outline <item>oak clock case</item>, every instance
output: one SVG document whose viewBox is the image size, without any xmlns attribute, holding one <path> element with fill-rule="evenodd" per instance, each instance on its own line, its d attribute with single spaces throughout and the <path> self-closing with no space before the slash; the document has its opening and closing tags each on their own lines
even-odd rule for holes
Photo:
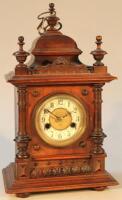
<svg viewBox="0 0 122 200">
<path fill-rule="evenodd" d="M 19 50 L 14 53 L 18 63 L 15 68 L 15 74 L 8 79 L 8 82 L 14 85 L 17 89 L 18 101 L 16 105 L 18 112 L 18 121 L 16 125 L 18 128 L 14 141 L 16 146 L 15 161 L 3 169 L 3 174 L 5 191 L 10 194 L 16 194 L 17 197 L 28 197 L 31 193 L 51 191 L 68 190 L 86 188 L 92 188 L 96 190 L 104 190 L 106 187 L 119 184 L 105 169 L 105 163 L 106 153 L 103 147 L 103 142 L 106 135 L 103 131 L 101 114 L 102 108 L 102 91 L 104 84 L 117 78 L 108 73 L 107 68 L 102 61 L 107 52 L 101 49 L 102 39 L 101 35 L 96 37 L 96 49 L 91 52 L 95 60 L 94 64 L 90 66 L 83 64 L 78 57 L 82 52 L 77 46 L 76 42 L 71 38 L 61 33 L 62 24 L 57 16 L 53 2 L 49 6 L 49 11 L 41 14 L 38 17 L 40 23 L 38 27 L 39 37 L 36 41 L 35 46 L 31 52 L 34 57 L 33 63 L 27 66 L 25 63 L 26 59 L 30 54 L 23 49 L 24 41 L 23 35 L 18 38 Z"/>
</svg>

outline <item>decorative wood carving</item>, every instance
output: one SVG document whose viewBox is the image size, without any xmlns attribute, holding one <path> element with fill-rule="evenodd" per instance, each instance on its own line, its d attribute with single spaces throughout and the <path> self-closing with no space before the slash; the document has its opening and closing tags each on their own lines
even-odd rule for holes
<svg viewBox="0 0 122 200">
<path fill-rule="evenodd" d="M 26 166 L 27 165 L 23 164 L 21 166 L 21 172 L 20 176 L 22 177 L 26 177 Z"/>
<path fill-rule="evenodd" d="M 86 142 L 84 141 L 80 141 L 79 146 L 83 148 L 86 146 Z"/>
<path fill-rule="evenodd" d="M 56 75 L 66 75 L 64 76 L 72 74 L 76 75 L 74 74 L 77 74 L 78 75 L 86 72 L 87 74 L 88 71 L 86 66 L 82 64 L 75 64 L 77 63 L 71 64 L 65 64 L 59 63 L 61 64 L 50 64 L 46 66 L 48 67 L 42 66 L 41 65 L 39 69 L 39 66 L 38 69 L 30 70 L 32 74 L 46 75 L 50 75 L 50 73 L 55 76 Z"/>
<path fill-rule="evenodd" d="M 70 59 L 66 59 L 66 57 L 60 56 L 58 57 L 54 60 L 52 64 L 55 65 L 64 65 L 71 64 L 71 63 Z"/>
<path fill-rule="evenodd" d="M 32 96 L 34 97 L 38 97 L 40 94 L 40 92 L 36 90 L 32 91 Z"/>
<path fill-rule="evenodd" d="M 66 176 L 80 174 L 84 174 L 91 173 L 92 171 L 92 169 L 89 163 L 89 160 L 70 160 L 70 164 L 69 162 L 64 160 L 64 162 L 62 159 L 62 162 L 57 162 L 57 166 L 53 166 L 53 161 L 52 161 L 47 165 L 44 167 L 43 168 L 43 163 L 40 163 L 40 164 L 36 162 L 30 172 L 30 177 L 32 178 L 36 178 L 52 176 Z"/>
<path fill-rule="evenodd" d="M 27 176 L 27 163 L 21 162 L 23 163 L 17 163 L 16 166 L 16 170 L 17 168 L 16 173 L 16 177 L 19 178 L 26 178 Z"/>
<path fill-rule="evenodd" d="M 29 158 L 30 154 L 29 156 L 28 149 L 28 145 L 30 140 L 29 136 L 25 135 L 18 135 L 20 136 L 15 136 L 17 137 L 13 140 L 16 142 L 17 146 L 17 151 L 16 158 L 21 159 L 25 159 Z"/>
<path fill-rule="evenodd" d="M 39 151 L 40 149 L 40 145 L 39 144 L 35 144 L 34 143 L 33 148 L 35 151 Z"/>
<path fill-rule="evenodd" d="M 101 163 L 98 159 L 96 162 L 95 172 L 96 170 L 96 172 L 100 170 L 101 170 Z"/>
<path fill-rule="evenodd" d="M 87 94 L 89 93 L 87 89 L 83 89 L 82 91 L 82 95 L 85 96 L 89 95 Z"/>
</svg>

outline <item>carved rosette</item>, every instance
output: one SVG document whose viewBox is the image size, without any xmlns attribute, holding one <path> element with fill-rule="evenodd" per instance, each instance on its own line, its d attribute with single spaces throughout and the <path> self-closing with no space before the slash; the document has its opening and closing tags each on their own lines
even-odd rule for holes
<svg viewBox="0 0 122 200">
<path fill-rule="evenodd" d="M 92 137 L 93 143 L 94 145 L 92 151 L 95 154 L 99 154 L 104 153 L 104 149 L 102 148 L 103 142 L 103 141 L 106 136 L 103 132 L 103 130 L 101 126 L 101 108 L 102 100 L 101 96 L 102 88 L 103 84 L 95 84 L 94 87 L 94 107 L 95 111 L 94 115 L 95 113 L 94 120 L 95 118 L 94 122 L 95 122 L 94 126 L 94 130 L 91 137 Z"/>
<path fill-rule="evenodd" d="M 18 122 L 19 126 L 18 129 L 18 133 L 15 139 L 13 140 L 16 142 L 17 146 L 17 151 L 16 158 L 22 159 L 29 158 L 29 155 L 27 151 L 29 142 L 31 140 L 27 134 L 26 129 L 26 87 L 24 86 L 22 86 L 18 88 Z"/>
</svg>

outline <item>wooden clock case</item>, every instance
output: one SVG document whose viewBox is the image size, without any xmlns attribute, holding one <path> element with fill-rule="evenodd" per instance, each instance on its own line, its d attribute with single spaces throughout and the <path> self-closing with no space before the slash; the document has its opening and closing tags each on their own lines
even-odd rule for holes
<svg viewBox="0 0 122 200">
<path fill-rule="evenodd" d="M 57 24 L 61 29 L 61 25 L 54 9 L 54 4 L 50 4 L 49 12 L 49 16 L 45 18 L 47 25 L 44 29 L 44 33 L 40 33 L 41 35 L 37 40 L 34 48 L 32 52 L 35 58 L 33 62 L 30 66 L 25 65 L 24 63 L 29 53 L 23 50 L 24 40 L 23 36 L 19 37 L 19 51 L 14 53 L 19 63 L 15 69 L 15 75 L 11 77 L 8 81 L 17 88 L 18 100 L 17 107 L 18 105 L 18 131 L 14 140 L 16 144 L 16 153 L 15 162 L 3 169 L 3 174 L 5 186 L 5 191 L 10 194 L 15 194 L 19 197 L 27 197 L 30 193 L 39 192 L 88 188 L 93 188 L 97 190 L 102 190 L 109 186 L 118 184 L 117 182 L 105 169 L 105 161 L 106 153 L 102 146 L 103 141 L 106 136 L 103 132 L 101 124 L 101 108 L 102 100 L 101 96 L 102 88 L 104 84 L 113 80 L 116 78 L 107 72 L 107 68 L 101 61 L 106 53 L 106 52 L 101 49 L 102 38 L 98 35 L 96 39 L 97 49 L 91 52 L 96 61 L 93 66 L 87 66 L 79 61 L 78 57 L 82 52 L 78 48 L 74 40 L 64 35 L 59 30 L 55 29 Z M 41 102 L 54 94 L 68 94 L 76 98 L 84 104 L 87 112 L 87 128 L 81 138 L 71 145 L 63 147 L 54 147 L 44 142 L 37 133 L 34 124 L 34 117 L 37 105 Z M 41 32 L 43 19 L 39 16 L 42 21 L 38 28 L 39 32 Z"/>
</svg>

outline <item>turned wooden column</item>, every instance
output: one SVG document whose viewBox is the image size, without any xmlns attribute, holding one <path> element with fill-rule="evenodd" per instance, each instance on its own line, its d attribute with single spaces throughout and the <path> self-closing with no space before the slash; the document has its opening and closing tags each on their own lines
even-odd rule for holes
<svg viewBox="0 0 122 200">
<path fill-rule="evenodd" d="M 26 118 L 27 100 L 26 102 L 27 89 L 26 85 L 24 85 L 20 84 L 22 85 L 17 85 L 18 104 L 18 131 L 14 140 L 16 142 L 17 148 L 15 163 L 16 171 L 15 169 L 16 178 L 19 179 L 25 179 L 29 177 L 29 170 L 30 160 L 30 156 L 28 152 L 28 147 L 30 139 L 31 140 L 26 129 Z M 24 41 L 24 37 L 22 36 L 21 36 L 18 38 L 19 50 L 17 51 L 13 54 L 16 58 L 19 63 L 16 66 L 15 71 L 15 75 L 20 76 L 29 74 L 28 73 L 28 69 L 26 64 L 24 64 L 29 53 L 23 50 Z"/>
<path fill-rule="evenodd" d="M 28 147 L 28 142 L 29 144 L 30 139 L 26 130 L 26 108 L 27 104 L 26 99 L 26 92 L 27 90 L 26 85 L 19 85 L 21 86 L 17 86 L 18 98 L 18 132 L 16 137 L 14 141 L 16 142 L 17 146 L 17 151 L 16 158 L 19 159 L 25 159 L 29 158 L 29 155 L 27 151 Z M 23 50 L 24 41 L 24 37 L 23 36 L 19 36 L 21 37 L 18 37 L 19 50 L 17 51 L 13 54 L 16 58 L 19 63 L 19 64 L 16 65 L 15 71 L 15 75 L 24 75 L 28 74 L 27 64 L 26 66 L 24 63 L 29 53 Z"/>
<path fill-rule="evenodd" d="M 104 84 L 105 83 L 97 83 L 93 85 L 94 99 L 94 130 L 92 134 L 93 144 L 94 144 L 93 146 L 92 153 L 95 154 L 99 154 L 104 153 L 104 149 L 102 147 L 103 141 L 106 136 L 103 132 L 102 125 L 102 116 L 101 118 L 102 112 L 101 114 L 102 108 L 102 88 Z M 93 51 L 91 53 L 96 61 L 93 65 L 94 67 L 94 72 L 99 71 L 98 69 L 102 69 L 105 70 L 104 64 L 105 63 L 101 62 L 106 54 L 108 53 L 101 48 L 102 40 L 102 36 L 98 35 L 97 37 L 96 35 L 96 40 L 97 48 Z M 98 72 L 96 73 L 100 74 Z"/>
<path fill-rule="evenodd" d="M 93 144 L 91 154 L 92 152 L 92 157 L 91 161 L 92 171 L 96 173 L 97 172 L 104 172 L 105 170 L 105 160 L 106 154 L 102 146 L 103 145 L 103 141 L 106 136 L 103 131 L 102 126 L 102 94 L 102 86 L 105 84 L 94 84 L 93 93 L 94 91 L 94 129 L 92 135 L 91 134 L 92 142 Z"/>
<path fill-rule="evenodd" d="M 94 144 L 93 147 L 92 152 L 95 154 L 99 154 L 104 153 L 104 149 L 102 147 L 103 141 L 106 136 L 103 132 L 101 121 L 102 121 L 101 116 L 102 114 L 101 113 L 102 107 L 101 109 L 102 105 L 102 100 L 101 96 L 102 90 L 102 86 L 105 84 L 95 84 L 94 87 L 93 92 L 94 90 L 94 130 L 92 134 L 93 144 Z"/>
<path fill-rule="evenodd" d="M 27 151 L 28 147 L 28 142 L 29 144 L 30 139 L 26 131 L 26 88 L 25 86 L 21 86 L 19 87 L 18 88 L 18 92 L 17 90 L 18 94 L 18 131 L 17 135 L 15 139 L 15 141 L 17 144 L 17 151 L 16 158 L 22 159 L 29 158 L 29 155 Z"/>
<path fill-rule="evenodd" d="M 26 91 L 27 91 L 25 86 L 22 86 L 18 87 L 18 130 L 17 135 L 14 141 L 15 141 L 17 146 L 16 161 L 16 178 L 20 179 L 25 179 L 29 177 L 29 172 L 30 158 L 30 154 L 28 153 L 28 149 L 29 141 L 31 140 L 26 130 L 26 105 L 27 107 L 26 100 Z"/>
<path fill-rule="evenodd" d="M 21 159 L 25 159 L 29 158 L 29 155 L 27 151 L 28 147 L 28 142 L 29 144 L 30 139 L 27 133 L 26 128 L 26 86 L 24 85 L 22 85 L 17 87 L 18 97 L 18 132 L 16 137 L 14 141 L 16 142 L 17 146 L 17 151 L 16 158 Z M 24 75 L 28 74 L 27 65 L 24 64 L 24 63 L 26 60 L 27 56 L 29 56 L 29 53 L 23 50 L 24 41 L 24 37 L 23 36 L 19 36 L 21 37 L 18 37 L 19 50 L 17 51 L 13 54 L 16 58 L 19 63 L 19 64 L 16 65 L 15 71 L 15 75 Z"/>
</svg>

